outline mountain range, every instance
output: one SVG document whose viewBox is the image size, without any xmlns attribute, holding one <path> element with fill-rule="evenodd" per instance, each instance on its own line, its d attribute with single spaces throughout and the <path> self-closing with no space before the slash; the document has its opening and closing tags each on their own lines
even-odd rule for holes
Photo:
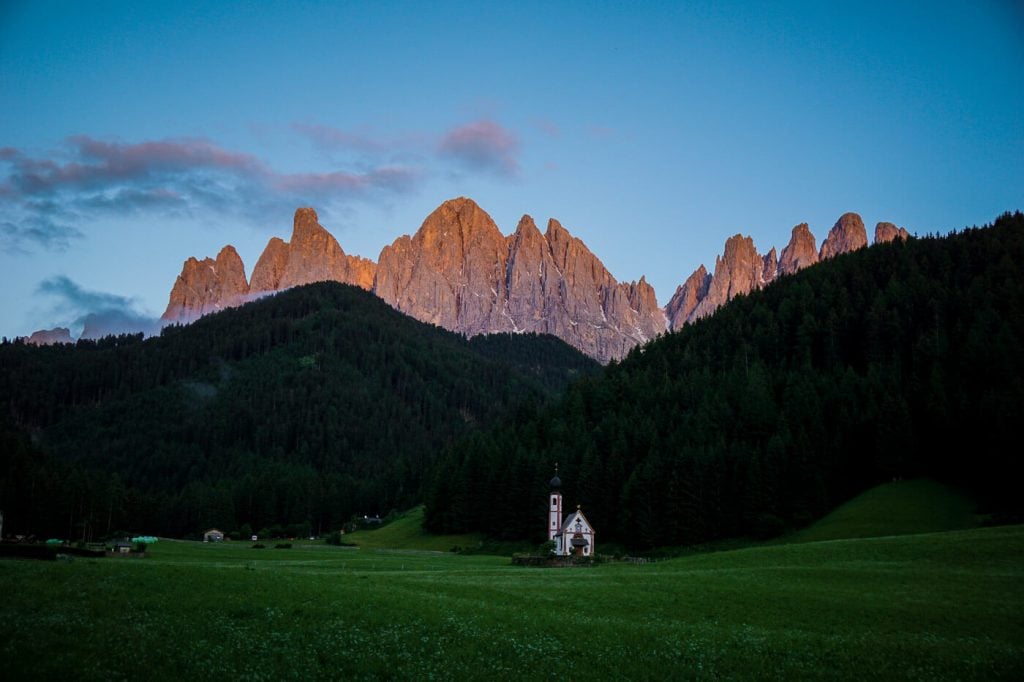
<svg viewBox="0 0 1024 682">
<path fill-rule="evenodd" d="M 537 537 L 554 461 L 560 463 L 567 500 L 582 505 L 607 542 L 640 549 L 750 536 L 767 537 L 804 525 L 867 487 L 895 477 L 929 476 L 967 486 L 992 519 L 1020 519 L 1019 464 L 1009 448 L 1021 419 L 1024 310 L 1024 215 L 1018 213 L 942 238 L 901 239 L 898 227 L 876 229 L 882 245 L 867 249 L 862 220 L 844 215 L 819 250 L 805 225 L 794 229 L 793 247 L 761 257 L 747 238 L 734 237 L 711 277 L 699 271 L 682 328 L 635 349 L 605 369 L 556 337 L 522 333 L 466 335 L 412 319 L 384 297 L 357 286 L 325 281 L 291 288 L 143 339 L 141 334 L 41 347 L 10 341 L 0 344 L 0 503 L 11 527 L 85 540 L 123 527 L 180 536 L 214 526 L 239 532 L 278 525 L 298 533 L 336 528 L 352 515 L 425 504 L 425 526 L 435 532 L 477 531 L 515 540 Z M 437 233 L 430 228 L 399 242 L 409 280 L 458 268 L 420 253 Z M 480 216 L 467 202 L 456 253 L 476 254 L 483 238 L 467 226 Z M 734 297 L 714 314 L 700 319 L 712 296 Z M 275 271 L 285 274 L 299 240 L 293 237 Z M 238 301 L 255 295 L 244 277 L 235 281 Z M 564 244 L 553 224 L 541 244 Z M 238 264 L 229 250 L 220 260 L 222 269 Z M 382 258 L 373 276 L 378 287 L 387 258 Z M 338 248 L 335 262 L 356 270 Z M 552 248 L 554 264 L 572 260 Z M 829 257 L 853 245 L 854 253 Z"/>
<path fill-rule="evenodd" d="M 488 214 L 471 199 L 461 197 L 444 202 L 428 216 L 414 236 L 403 235 L 382 250 L 376 262 L 347 253 L 322 225 L 312 207 L 295 211 L 291 240 L 271 238 L 247 281 L 242 260 L 230 244 L 213 259 L 188 258 L 173 286 L 163 323 L 189 323 L 209 313 L 233 307 L 266 294 L 309 283 L 326 280 L 352 284 L 372 292 L 398 310 L 414 318 L 471 337 L 479 334 L 535 332 L 554 335 L 602 363 L 623 358 L 632 348 L 711 313 L 736 296 L 750 292 L 822 260 L 867 246 L 867 232 L 860 216 L 849 212 L 839 218 L 819 249 L 806 223 L 793 228 L 790 241 L 778 257 L 773 247 L 765 256 L 758 253 L 751 238 L 738 234 L 729 238 L 712 274 L 702 265 L 680 286 L 664 308 L 658 306 L 655 290 L 644 278 L 630 283 L 618 281 L 590 249 L 556 220 L 550 219 L 543 234 L 530 215 L 523 215 L 514 232 L 506 237 Z M 876 225 L 875 243 L 908 238 L 907 230 L 885 222 Z"/>
</svg>

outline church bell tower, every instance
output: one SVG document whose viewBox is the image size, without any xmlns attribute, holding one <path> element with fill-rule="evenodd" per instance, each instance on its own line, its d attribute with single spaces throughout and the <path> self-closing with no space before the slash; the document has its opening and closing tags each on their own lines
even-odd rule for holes
<svg viewBox="0 0 1024 682">
<path fill-rule="evenodd" d="M 556 462 L 555 467 L 555 475 L 550 481 L 549 513 L 548 524 L 548 536 L 549 540 L 554 540 L 560 529 L 562 517 L 562 506 L 561 481 L 558 475 L 558 466 Z"/>
</svg>

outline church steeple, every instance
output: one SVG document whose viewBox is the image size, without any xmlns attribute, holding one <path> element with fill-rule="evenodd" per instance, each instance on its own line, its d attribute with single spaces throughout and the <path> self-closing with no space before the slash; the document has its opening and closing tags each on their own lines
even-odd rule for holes
<svg viewBox="0 0 1024 682">
<path fill-rule="evenodd" d="M 550 482 L 549 514 L 547 531 L 549 540 L 555 540 L 557 534 L 559 533 L 562 519 L 562 496 L 560 491 L 561 485 L 561 481 L 558 475 L 558 464 L 555 462 L 555 473 Z"/>
</svg>

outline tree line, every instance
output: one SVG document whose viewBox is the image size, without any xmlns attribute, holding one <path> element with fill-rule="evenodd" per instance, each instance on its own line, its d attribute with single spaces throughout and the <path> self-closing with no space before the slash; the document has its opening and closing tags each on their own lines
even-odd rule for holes
<svg viewBox="0 0 1024 682">
<path fill-rule="evenodd" d="M 437 532 L 481 531 L 501 537 L 543 539 L 547 486 L 555 462 L 560 463 L 567 507 L 580 503 L 603 538 L 638 549 L 695 543 L 736 536 L 770 537 L 813 520 L 869 486 L 891 478 L 927 475 L 971 488 L 985 511 L 1019 516 L 1024 505 L 1016 487 L 1021 467 L 1015 443 L 1024 412 L 1024 214 L 1004 214 L 990 227 L 875 246 L 831 259 L 729 303 L 713 315 L 639 348 L 601 375 L 571 384 L 558 402 L 541 410 L 522 409 L 495 428 L 478 430 L 446 448 L 426 489 L 426 527 Z"/>
<path fill-rule="evenodd" d="M 546 401 L 572 379 L 599 371 L 597 364 L 552 336 L 506 335 L 472 340 L 408 318 L 362 290 L 333 282 L 298 288 L 179 327 L 167 327 L 160 337 L 125 336 L 62 346 L 36 347 L 9 341 L 0 344 L 0 433 L 3 437 L 0 507 L 5 513 L 5 532 L 87 538 L 118 530 L 134 530 L 176 536 L 190 535 L 213 526 L 228 531 L 281 527 L 325 532 L 339 527 L 354 514 L 383 514 L 417 504 L 438 452 L 470 428 L 493 424 L 517 404 Z"/>
</svg>

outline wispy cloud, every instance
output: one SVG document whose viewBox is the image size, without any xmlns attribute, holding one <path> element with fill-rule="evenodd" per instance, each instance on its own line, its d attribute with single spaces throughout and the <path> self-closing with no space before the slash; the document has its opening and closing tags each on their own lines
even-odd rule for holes
<svg viewBox="0 0 1024 682">
<path fill-rule="evenodd" d="M 42 154 L 11 147 L 0 147 L 0 251 L 26 253 L 35 250 L 61 251 L 74 244 L 90 226 L 112 218 L 138 215 L 181 218 L 227 215 L 262 223 L 268 214 L 287 213 L 299 205 L 314 205 L 340 212 L 350 209 L 352 200 L 374 200 L 415 191 L 425 179 L 457 170 L 485 174 L 503 180 L 517 180 L 521 175 L 519 138 L 514 131 L 490 119 L 480 119 L 435 133 L 409 132 L 384 135 L 370 128 L 347 131 L 316 123 L 294 123 L 288 130 L 329 151 L 326 171 L 294 173 L 280 171 L 255 155 L 226 148 L 206 139 L 182 138 L 129 142 L 78 135 L 67 138 L 56 150 Z"/>
<path fill-rule="evenodd" d="M 35 293 L 51 300 L 50 314 L 76 330 L 80 328 L 81 338 L 98 338 L 113 334 L 145 332 L 148 336 L 158 333 L 160 325 L 158 320 L 139 309 L 136 299 L 106 292 L 87 290 L 66 276 L 57 276 L 39 282 Z"/>
<path fill-rule="evenodd" d="M 478 119 L 438 133 L 410 132 L 385 136 L 369 128 L 345 130 L 318 123 L 296 123 L 291 126 L 292 131 L 302 136 L 318 149 L 340 154 L 347 154 L 382 165 L 401 159 L 412 159 L 425 167 L 424 174 L 435 172 L 450 172 L 453 166 L 461 170 L 480 171 L 502 178 L 516 178 L 520 172 L 519 154 L 520 146 L 519 138 L 513 131 L 490 119 Z M 533 124 L 550 136 L 557 136 L 559 132 L 556 125 L 548 121 L 539 119 Z"/>
<path fill-rule="evenodd" d="M 282 173 L 252 155 L 226 149 L 204 139 L 177 139 L 128 143 L 78 136 L 67 138 L 64 145 L 49 158 L 32 156 L 10 147 L 0 149 L 0 204 L 6 219 L 0 226 L 0 248 L 6 251 L 23 251 L 33 246 L 51 250 L 65 248 L 82 234 L 76 223 L 107 214 L 121 214 L 145 211 L 189 215 L 196 211 L 237 214 L 260 219 L 273 209 L 289 210 L 300 203 L 325 204 L 374 196 L 380 193 L 403 193 L 412 190 L 421 176 L 417 169 L 394 165 L 317 173 Z"/>
<path fill-rule="evenodd" d="M 70 225 L 59 222 L 45 215 L 30 214 L 15 222 L 7 220 L 0 223 L 0 250 L 10 253 L 26 254 L 35 245 L 50 251 L 63 251 L 70 247 L 71 243 L 83 236 L 81 231 Z"/>
<path fill-rule="evenodd" d="M 544 118 L 536 118 L 531 122 L 534 128 L 535 128 L 550 138 L 557 138 L 561 136 L 561 130 L 559 126 L 551 120 Z"/>
<path fill-rule="evenodd" d="M 500 176 L 510 178 L 518 177 L 520 170 L 518 158 L 520 150 L 519 140 L 513 132 L 490 120 L 482 119 L 456 128 L 444 135 L 440 141 L 438 148 L 441 155 L 454 160 L 466 169 L 487 172 Z"/>
<path fill-rule="evenodd" d="M 305 138 L 318 147 L 334 150 L 354 151 L 359 153 L 384 156 L 424 149 L 425 135 L 410 133 L 398 135 L 384 135 L 371 128 L 362 128 L 355 130 L 345 130 L 318 123 L 297 122 L 291 125 L 291 130 Z"/>
<path fill-rule="evenodd" d="M 361 192 L 374 188 L 400 192 L 410 191 L 420 177 L 416 170 L 403 168 L 379 168 L 360 174 L 341 172 L 296 174 L 278 176 L 274 182 L 276 188 L 286 192 L 324 194 L 334 192 Z"/>
</svg>

